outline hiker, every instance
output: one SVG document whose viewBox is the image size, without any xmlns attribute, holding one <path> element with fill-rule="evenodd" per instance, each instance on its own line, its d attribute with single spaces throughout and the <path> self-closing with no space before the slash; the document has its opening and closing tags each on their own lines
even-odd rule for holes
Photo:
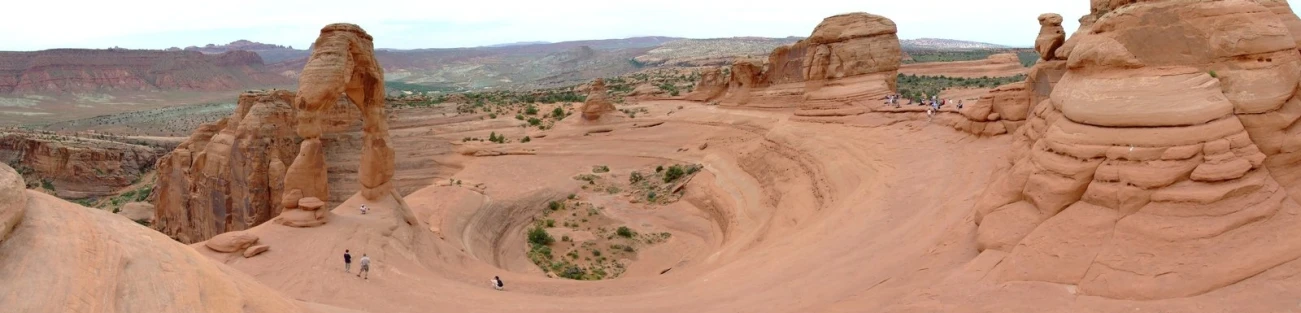
<svg viewBox="0 0 1301 313">
<path fill-rule="evenodd" d="M 362 204 L 360 207 L 360 213 L 363 215 L 365 215 L 369 209 L 368 208 L 365 204 Z"/>
<path fill-rule="evenodd" d="M 963 104 L 962 100 L 959 100 L 956 106 L 958 109 L 962 109 L 963 108 Z"/>
<path fill-rule="evenodd" d="M 345 266 L 345 272 L 350 272 L 350 268 L 352 257 L 349 252 L 349 250 L 345 250 L 344 256 Z"/>
<path fill-rule="evenodd" d="M 365 253 L 360 260 L 360 269 L 357 275 L 358 277 L 362 277 L 362 273 L 364 273 L 367 275 L 363 278 L 368 280 L 369 271 L 370 259 Z"/>
<path fill-rule="evenodd" d="M 499 291 L 500 291 L 504 289 L 504 284 L 501 279 L 497 276 L 494 276 L 494 277 L 492 281 L 493 288 Z"/>
</svg>

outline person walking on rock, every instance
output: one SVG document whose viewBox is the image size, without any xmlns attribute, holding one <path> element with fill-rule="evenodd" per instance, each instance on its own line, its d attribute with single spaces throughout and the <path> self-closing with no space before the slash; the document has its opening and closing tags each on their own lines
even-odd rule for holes
<svg viewBox="0 0 1301 313">
<path fill-rule="evenodd" d="M 368 279 L 369 272 L 370 258 L 364 253 L 363 256 L 360 260 L 360 268 L 359 272 L 357 276 L 362 277 L 363 272 L 365 275 L 364 279 Z"/>
<path fill-rule="evenodd" d="M 504 284 L 501 279 L 497 276 L 494 276 L 494 278 L 492 281 L 493 288 L 499 291 L 503 290 L 504 288 Z"/>
<path fill-rule="evenodd" d="M 343 256 L 344 257 L 345 267 L 345 272 L 350 272 L 350 268 L 352 257 L 349 252 L 349 250 L 345 250 L 345 252 Z"/>
</svg>

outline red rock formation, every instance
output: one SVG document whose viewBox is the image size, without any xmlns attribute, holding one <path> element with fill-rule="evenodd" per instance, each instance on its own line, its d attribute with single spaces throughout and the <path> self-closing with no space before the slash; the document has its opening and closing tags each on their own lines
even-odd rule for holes
<svg viewBox="0 0 1301 313">
<path fill-rule="evenodd" d="M 137 181 L 147 172 L 152 169 L 157 159 L 165 153 L 163 149 L 105 140 L 27 132 L 0 132 L 0 160 L 8 164 L 16 164 L 19 170 L 34 187 L 48 182 L 60 198 L 76 199 L 113 194 Z"/>
<path fill-rule="evenodd" d="M 810 37 L 790 45 L 777 48 L 768 57 L 766 71 L 760 62 L 741 60 L 734 62 L 725 95 L 721 99 L 722 104 L 763 107 L 789 107 L 799 104 L 796 115 L 811 117 L 831 117 L 858 114 L 867 111 L 862 101 L 882 97 L 896 90 L 895 76 L 901 62 L 902 56 L 894 22 L 884 17 L 865 13 L 851 13 L 829 17 L 816 27 Z M 705 88 L 705 92 L 714 93 L 713 89 Z"/>
<path fill-rule="evenodd" d="M 1066 72 L 1047 99 L 1034 107 L 1013 146 L 1011 162 L 993 182 L 975 208 L 980 249 L 1008 252 L 990 276 L 1002 281 L 1044 281 L 1078 286 L 1078 294 L 1123 299 L 1164 299 L 1202 294 L 1251 277 L 1301 255 L 1301 206 L 1296 201 L 1298 149 L 1287 148 L 1301 146 L 1297 114 L 1301 107 L 1296 91 L 1301 78 L 1301 56 L 1289 28 L 1276 12 L 1253 1 L 1095 1 L 1090 31 L 1068 41 L 1054 56 L 1066 59 Z"/>
<path fill-rule="evenodd" d="M 205 124 L 186 141 L 158 161 L 159 177 L 154 205 L 157 211 L 157 220 L 153 227 L 166 234 L 186 243 L 198 242 L 227 231 L 246 229 L 264 222 L 280 213 L 280 197 L 287 164 L 298 151 L 297 140 L 292 131 L 294 123 L 292 106 L 293 92 L 282 91 L 250 92 L 241 95 L 237 109 L 232 116 L 211 124 Z"/>
<path fill-rule="evenodd" d="M 902 57 L 899 41 L 896 35 L 897 29 L 893 21 L 885 17 L 863 13 L 854 13 L 829 17 L 819 24 L 807 41 L 812 45 L 805 57 L 805 100 L 796 112 L 796 116 L 838 116 L 858 114 L 866 111 L 865 106 L 854 102 L 869 100 L 873 102 L 897 90 L 896 76 Z"/>
<path fill-rule="evenodd" d="M 724 76 L 719 68 L 710 68 L 703 72 L 701 78 L 691 92 L 686 95 L 685 99 L 692 101 L 711 101 L 720 97 L 727 91 L 727 77 Z"/>
<path fill-rule="evenodd" d="M 32 52 L 0 52 L 0 93 L 22 92 L 27 93 L 79 92 L 125 90 L 137 91 L 172 90 L 222 91 L 271 84 L 289 84 L 291 81 L 266 69 L 261 58 L 254 52 L 237 51 L 216 55 L 206 55 L 196 52 L 112 49 L 108 50 L 58 49 Z"/>
<path fill-rule="evenodd" d="M 297 120 L 296 133 L 304 139 L 298 154 L 287 168 L 284 183 L 284 190 L 305 198 L 329 199 L 324 150 L 321 140 L 325 125 L 322 116 L 344 95 L 359 108 L 363 121 L 363 144 L 359 175 L 363 197 L 373 200 L 379 197 L 392 194 L 390 182 L 394 174 L 394 153 L 390 143 L 384 105 L 383 73 L 379 63 L 374 59 L 373 38 L 356 24 L 331 24 L 324 27 L 314 45 L 315 49 L 300 75 L 299 92 L 293 101 Z M 321 213 L 306 212 L 295 203 L 283 201 L 284 210 L 279 219 L 282 224 L 293 226 L 312 226 L 329 221 L 327 210 L 314 210 Z"/>
<path fill-rule="evenodd" d="M 592 83 L 588 89 L 586 99 L 580 109 L 583 119 L 591 121 L 600 119 L 605 114 L 616 111 L 616 109 L 608 97 L 607 89 L 602 78 L 597 78 Z"/>
<path fill-rule="evenodd" d="M 1065 40 L 1065 34 L 1062 25 L 1063 19 L 1060 15 L 1051 13 L 1039 15 L 1038 19 L 1041 27 L 1038 37 L 1035 42 L 1035 50 L 1039 53 L 1042 60 L 1052 60 L 1057 59 L 1055 54 L 1057 49 L 1061 47 Z"/>
</svg>

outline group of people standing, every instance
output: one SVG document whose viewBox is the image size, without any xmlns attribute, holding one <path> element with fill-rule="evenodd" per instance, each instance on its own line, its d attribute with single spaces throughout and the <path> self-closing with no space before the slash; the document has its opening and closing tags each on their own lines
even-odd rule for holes
<svg viewBox="0 0 1301 313">
<path fill-rule="evenodd" d="M 932 96 L 929 98 L 923 97 L 916 99 L 908 98 L 908 105 L 914 105 L 930 106 L 927 111 L 927 116 L 932 116 L 941 109 L 944 105 L 955 105 L 959 109 L 963 109 L 963 101 L 961 100 L 955 101 L 951 99 L 939 99 L 938 96 Z M 890 105 L 896 108 L 901 108 L 900 99 L 905 98 L 900 94 L 892 94 L 886 96 L 885 100 L 886 100 L 885 104 Z"/>
<path fill-rule="evenodd" d="M 360 267 L 359 271 L 356 276 L 368 280 L 369 270 L 371 259 L 364 252 L 359 261 Z M 350 254 L 350 250 L 345 249 L 344 257 L 345 267 L 345 272 L 350 273 L 350 269 L 352 261 L 352 255 Z M 504 282 L 497 275 L 491 281 L 492 287 L 496 290 L 504 290 Z"/>
<path fill-rule="evenodd" d="M 357 275 L 359 277 L 364 277 L 361 275 L 365 274 L 364 279 L 368 279 L 369 271 L 370 259 L 364 252 L 363 255 L 359 261 L 360 265 L 359 271 Z M 350 273 L 350 266 L 352 262 L 352 257 L 349 250 L 345 250 L 344 256 L 345 266 L 345 272 Z"/>
</svg>

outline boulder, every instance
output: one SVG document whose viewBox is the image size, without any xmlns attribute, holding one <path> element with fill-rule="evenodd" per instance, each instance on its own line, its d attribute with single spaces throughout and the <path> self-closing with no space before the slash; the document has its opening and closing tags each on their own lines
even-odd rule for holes
<svg viewBox="0 0 1301 313">
<path fill-rule="evenodd" d="M 205 242 L 205 246 L 217 252 L 230 253 L 241 251 L 255 244 L 260 239 L 257 235 L 244 231 L 233 231 L 220 234 L 211 238 Z"/>
<path fill-rule="evenodd" d="M 254 256 L 258 255 L 269 250 L 269 245 L 257 245 L 247 248 L 243 253 L 244 258 L 250 258 Z"/>
<path fill-rule="evenodd" d="M 152 223 L 154 219 L 155 212 L 155 208 L 152 204 L 141 202 L 131 202 L 122 206 L 118 214 L 131 220 L 139 222 L 142 221 Z"/>
<path fill-rule="evenodd" d="M 7 236 L 23 219 L 27 204 L 27 198 L 25 192 L 25 184 L 22 178 L 15 170 L 4 164 L 0 164 L 0 242 L 3 242 Z"/>
<path fill-rule="evenodd" d="M 314 197 L 306 197 L 300 199 L 296 208 L 308 211 L 314 211 L 319 209 L 323 207 L 325 203 L 319 199 Z"/>
</svg>

